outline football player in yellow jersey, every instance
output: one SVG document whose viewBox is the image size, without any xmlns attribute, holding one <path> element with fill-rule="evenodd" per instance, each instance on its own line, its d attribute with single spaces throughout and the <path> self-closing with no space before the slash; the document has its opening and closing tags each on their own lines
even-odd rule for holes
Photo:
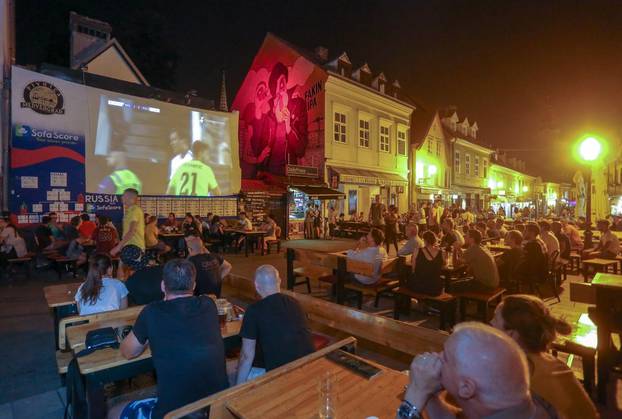
<svg viewBox="0 0 622 419">
<path fill-rule="evenodd" d="M 167 195 L 198 196 L 211 196 L 220 195 L 221 192 L 213 171 L 210 166 L 205 163 L 209 161 L 209 147 L 205 142 L 199 141 L 195 141 L 192 146 L 192 150 L 193 160 L 185 163 L 178 167 L 171 179 L 167 191 Z"/>
</svg>

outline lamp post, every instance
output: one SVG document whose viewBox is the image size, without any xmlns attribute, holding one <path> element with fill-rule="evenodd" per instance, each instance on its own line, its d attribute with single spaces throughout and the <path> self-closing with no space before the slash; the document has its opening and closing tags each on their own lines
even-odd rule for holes
<svg viewBox="0 0 622 419">
<path fill-rule="evenodd" d="M 593 243 L 592 240 L 593 234 L 591 228 L 592 204 L 591 206 L 592 190 L 592 172 L 593 166 L 603 154 L 603 143 L 593 136 L 589 136 L 580 141 L 578 148 L 578 154 L 581 161 L 587 166 L 586 186 L 586 224 L 584 236 L 584 249 L 588 249 L 592 247 Z"/>
</svg>

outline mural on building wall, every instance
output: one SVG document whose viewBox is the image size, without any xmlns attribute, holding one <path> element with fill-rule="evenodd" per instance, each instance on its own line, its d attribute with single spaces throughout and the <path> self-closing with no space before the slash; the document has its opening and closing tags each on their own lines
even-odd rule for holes
<svg viewBox="0 0 622 419">
<path fill-rule="evenodd" d="M 286 174 L 286 164 L 317 167 L 321 174 L 323 165 L 324 95 L 324 83 L 327 75 L 320 67 L 275 36 L 268 34 L 234 100 L 232 108 L 240 112 L 239 128 L 240 162 L 243 179 L 259 178 L 265 173 L 282 176 Z"/>
</svg>

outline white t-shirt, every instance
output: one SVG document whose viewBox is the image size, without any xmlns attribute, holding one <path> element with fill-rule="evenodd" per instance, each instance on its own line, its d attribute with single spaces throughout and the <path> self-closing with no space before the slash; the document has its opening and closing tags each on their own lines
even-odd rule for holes
<svg viewBox="0 0 622 419">
<path fill-rule="evenodd" d="M 354 260 L 372 263 L 374 266 L 374 275 L 370 277 L 358 274 L 355 274 L 355 278 L 360 282 L 367 285 L 375 284 L 380 278 L 380 273 L 382 262 L 388 258 L 388 254 L 383 246 L 374 246 L 359 250 L 348 250 L 347 257 Z"/>
<path fill-rule="evenodd" d="M 170 162 L 170 165 L 169 180 L 171 180 L 179 167 L 185 163 L 190 161 L 194 158 L 191 151 L 187 151 L 183 156 L 179 154 L 173 157 Z"/>
<path fill-rule="evenodd" d="M 599 241 L 601 251 L 607 251 L 612 254 L 616 255 L 619 253 L 620 245 L 618 237 L 610 230 L 607 230 L 601 237 Z"/>
<path fill-rule="evenodd" d="M 543 242 L 545 243 L 547 250 L 548 255 L 551 256 L 553 252 L 557 251 L 558 252 L 560 251 L 560 247 L 558 239 L 554 236 L 554 234 L 549 231 L 544 232 L 544 230 L 540 235 Z"/>
<path fill-rule="evenodd" d="M 27 252 L 26 245 L 24 239 L 18 236 L 14 228 L 10 226 L 6 226 L 0 233 L 0 237 L 3 243 L 0 251 L 5 253 L 9 253 L 14 248 L 18 257 L 23 257 Z"/>
<path fill-rule="evenodd" d="M 80 315 L 92 314 L 120 309 L 122 299 L 128 295 L 128 291 L 124 283 L 116 279 L 104 277 L 102 280 L 102 287 L 100 290 L 99 296 L 95 304 L 85 303 L 81 301 L 81 292 L 84 284 L 81 285 L 75 295 L 75 300 L 78 304 Z"/>
</svg>

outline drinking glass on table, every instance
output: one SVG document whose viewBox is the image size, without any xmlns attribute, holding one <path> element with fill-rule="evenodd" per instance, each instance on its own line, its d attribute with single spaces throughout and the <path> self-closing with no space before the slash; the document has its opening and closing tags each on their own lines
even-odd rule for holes
<svg viewBox="0 0 622 419">
<path fill-rule="evenodd" d="M 318 417 L 321 419 L 333 419 L 336 417 L 335 413 L 334 386 L 334 381 L 331 372 L 326 372 L 320 381 L 318 386 L 319 394 L 319 404 Z"/>
<path fill-rule="evenodd" d="M 219 323 L 221 328 L 224 328 L 226 324 L 227 318 L 227 311 L 228 307 L 227 305 L 229 304 L 226 299 L 216 299 L 216 304 L 218 312 Z"/>
</svg>

